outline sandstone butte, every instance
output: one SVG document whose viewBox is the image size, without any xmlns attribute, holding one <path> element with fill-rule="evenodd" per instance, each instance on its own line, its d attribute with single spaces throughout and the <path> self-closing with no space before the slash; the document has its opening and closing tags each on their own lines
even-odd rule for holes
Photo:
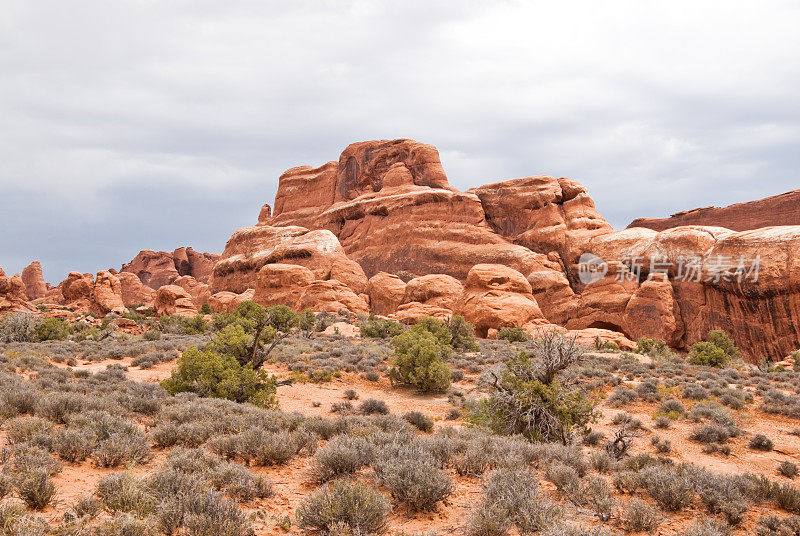
<svg viewBox="0 0 800 536">
<path fill-rule="evenodd" d="M 629 347 L 642 336 L 662 339 L 684 351 L 714 328 L 730 332 L 748 360 L 780 359 L 800 346 L 800 238 L 800 226 L 743 227 L 774 223 L 737 208 L 727 225 L 676 225 L 662 230 L 637 227 L 615 231 L 597 211 L 585 187 L 573 180 L 540 175 L 497 182 L 462 192 L 449 184 L 435 147 L 410 140 L 357 142 L 345 148 L 339 159 L 318 167 L 300 166 L 282 173 L 273 207 L 262 205 L 255 225 L 235 230 L 220 256 L 182 248 L 171 253 L 143 250 L 118 273 L 73 274 L 35 302 L 51 301 L 102 314 L 119 306 L 148 305 L 159 313 L 193 315 L 207 302 L 213 311 L 229 311 L 249 298 L 265 305 L 284 303 L 298 310 L 372 312 L 411 324 L 424 314 L 444 319 L 459 313 L 475 325 L 478 335 L 492 337 L 503 326 L 520 326 L 529 331 L 553 327 L 576 334 L 586 344 L 596 337 Z M 0 311 L 32 307 L 29 296 L 42 294 L 35 266 L 28 277 L 34 287 L 29 292 L 21 278 L 0 276 Z M 758 279 L 737 277 L 734 266 L 720 266 L 720 259 L 760 259 Z M 605 270 L 589 281 L 581 277 L 579 261 L 586 252 L 601 257 Z M 798 205 L 784 209 L 780 222 L 797 222 Z M 686 258 L 694 259 L 695 278 L 681 277 Z M 651 257 L 661 263 L 651 268 Z"/>
<path fill-rule="evenodd" d="M 800 225 L 800 189 L 754 201 L 739 203 L 723 207 L 704 207 L 683 211 L 673 214 L 668 218 L 639 218 L 633 221 L 628 227 L 644 227 L 659 231 L 674 227 L 689 225 L 699 225 L 724 227 L 736 231 L 743 231 L 772 226 Z"/>
</svg>

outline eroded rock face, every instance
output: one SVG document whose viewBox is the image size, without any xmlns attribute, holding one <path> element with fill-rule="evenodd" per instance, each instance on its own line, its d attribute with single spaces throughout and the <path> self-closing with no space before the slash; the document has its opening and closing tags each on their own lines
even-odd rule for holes
<svg viewBox="0 0 800 536">
<path fill-rule="evenodd" d="M 313 274 L 315 279 L 320 280 L 336 279 L 358 294 L 365 293 L 368 283 L 365 273 L 358 264 L 347 257 L 337 239 L 330 231 L 324 230 L 311 231 L 305 228 L 296 226 L 278 227 L 262 224 L 237 230 L 229 240 L 220 260 L 215 266 L 211 286 L 213 292 L 224 291 L 241 292 L 249 288 L 256 288 L 257 272 L 267 264 L 292 264 L 307 267 Z"/>
<path fill-rule="evenodd" d="M 151 307 L 156 295 L 156 291 L 142 283 L 140 279 L 135 274 L 128 272 L 120 272 L 115 276 L 119 279 L 121 286 L 122 300 L 126 307 L 142 306 Z"/>
<path fill-rule="evenodd" d="M 21 276 L 17 274 L 11 277 L 7 277 L 0 269 L 0 313 L 4 313 L 14 311 L 19 311 L 34 310 L 33 305 L 29 303 L 25 294 L 25 286 Z"/>
<path fill-rule="evenodd" d="M 122 266 L 121 272 L 130 272 L 138 276 L 143 283 L 154 289 L 173 283 L 178 277 L 189 275 L 201 282 L 208 283 L 214 266 L 219 259 L 219 255 L 215 254 L 195 252 L 191 247 L 185 248 L 181 247 L 172 252 L 147 250 L 143 250 L 130 262 Z"/>
<path fill-rule="evenodd" d="M 580 246 L 596 235 L 611 233 L 612 228 L 596 210 L 593 201 L 584 186 L 570 179 L 545 176 L 533 176 L 494 183 L 467 191 L 478 195 L 485 213 L 487 221 L 497 233 L 511 241 L 540 253 L 556 252 L 569 264 L 574 263 L 580 254 Z"/>
<path fill-rule="evenodd" d="M 666 273 L 649 273 L 649 278 L 641 284 L 628 301 L 624 313 L 623 322 L 627 332 L 634 341 L 642 337 L 646 337 L 667 342 L 672 347 L 679 346 L 684 334 L 684 328 L 679 306 L 675 298 L 673 289 Z"/>
<path fill-rule="evenodd" d="M 211 295 L 208 301 L 210 308 L 213 313 L 222 312 L 233 312 L 239 305 L 245 301 L 253 301 L 255 290 L 253 289 L 249 289 L 242 293 L 238 294 L 231 292 L 224 291 Z"/>
<path fill-rule="evenodd" d="M 94 279 L 92 274 L 83 274 L 73 270 L 60 285 L 62 295 L 66 304 L 72 306 L 90 308 L 94 286 Z"/>
<path fill-rule="evenodd" d="M 194 316 L 198 310 L 191 295 L 182 287 L 175 285 L 166 285 L 158 288 L 154 305 L 154 310 L 157 315 L 169 315 Z"/>
<path fill-rule="evenodd" d="M 707 207 L 697 208 L 673 214 L 668 218 L 639 218 L 633 221 L 628 227 L 643 227 L 660 231 L 675 227 L 692 225 L 724 227 L 736 231 L 750 230 L 773 226 L 791 226 L 800 225 L 800 189 L 755 201 L 730 205 L 726 207 Z"/>
<path fill-rule="evenodd" d="M 480 264 L 473 267 L 469 272 L 464 290 L 457 307 L 458 311 L 475 326 L 476 332 L 480 337 L 487 337 L 489 330 L 507 327 L 521 326 L 529 330 L 535 325 L 548 324 L 533 296 L 531 285 L 523 275 L 514 269 L 501 265 Z"/>
<path fill-rule="evenodd" d="M 370 301 L 370 307 L 371 311 L 379 315 L 387 315 L 392 314 L 403 301 L 406 290 L 406 284 L 402 279 L 395 275 L 384 272 L 380 272 L 370 278 L 367 291 Z"/>
<path fill-rule="evenodd" d="M 195 305 L 199 310 L 204 304 L 208 302 L 211 296 L 210 286 L 197 280 L 193 276 L 182 276 L 176 279 L 172 284 L 180 286 L 189 293 L 193 300 Z"/>
<path fill-rule="evenodd" d="M 403 300 L 403 303 L 417 302 L 419 303 L 441 307 L 452 310 L 456 308 L 464 288 L 462 284 L 456 279 L 451 276 L 444 274 L 431 274 L 419 277 L 411 280 L 407 283 Z"/>
<path fill-rule="evenodd" d="M 45 297 L 48 289 L 46 284 L 43 279 L 42 269 L 41 264 L 37 261 L 33 261 L 23 269 L 21 276 L 25 287 L 25 294 L 29 300 L 34 300 Z"/>
<path fill-rule="evenodd" d="M 298 311 L 310 309 L 316 312 L 324 311 L 335 312 L 344 309 L 354 313 L 367 314 L 369 309 L 366 301 L 345 284 L 335 279 L 323 280 L 317 279 L 312 271 L 304 266 L 278 263 L 264 265 L 259 271 L 253 300 L 265 306 L 281 304 L 287 305 Z"/>
<path fill-rule="evenodd" d="M 119 278 L 115 275 L 107 271 L 101 271 L 97 273 L 91 298 L 93 311 L 100 315 L 105 315 L 112 312 L 120 314 L 125 313 L 125 307 L 122 294 L 122 286 Z"/>
</svg>

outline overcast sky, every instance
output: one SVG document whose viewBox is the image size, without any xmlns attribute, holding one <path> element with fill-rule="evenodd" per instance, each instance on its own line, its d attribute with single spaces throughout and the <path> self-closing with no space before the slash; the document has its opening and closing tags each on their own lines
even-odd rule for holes
<svg viewBox="0 0 800 536">
<path fill-rule="evenodd" d="M 57 284 L 72 269 L 92 272 L 124 263 L 143 248 L 171 250 L 183 244 L 218 253 L 234 229 L 255 222 L 261 204 L 273 201 L 280 173 L 291 166 L 336 160 L 347 143 L 372 139 L 411 138 L 437 146 L 451 184 L 463 189 L 498 180 L 538 174 L 572 177 L 587 185 L 601 213 L 618 229 L 639 216 L 661 217 L 682 209 L 750 200 L 800 187 L 800 5 L 797 1 L 519 2 L 230 0 L 2 0 L 0 12 L 0 267 L 13 274 L 36 258 L 43 263 L 46 279 Z"/>
</svg>

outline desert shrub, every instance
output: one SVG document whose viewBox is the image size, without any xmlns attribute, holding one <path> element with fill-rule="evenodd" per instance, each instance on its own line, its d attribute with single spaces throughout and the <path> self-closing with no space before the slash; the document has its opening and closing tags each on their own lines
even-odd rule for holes
<svg viewBox="0 0 800 536">
<path fill-rule="evenodd" d="M 595 476 L 590 476 L 584 483 L 582 489 L 582 497 L 593 511 L 600 521 L 605 522 L 610 520 L 617 506 L 616 502 L 611 491 L 603 478 Z"/>
<path fill-rule="evenodd" d="M 498 536 L 506 533 L 511 526 L 516 526 L 521 534 L 538 532 L 563 517 L 563 509 L 558 505 L 538 496 L 538 482 L 533 474 L 525 469 L 498 469 L 488 475 L 480 502 L 472 512 L 467 523 L 467 533 L 476 536 Z"/>
<path fill-rule="evenodd" d="M 8 343 L 19 342 L 31 342 L 35 340 L 36 334 L 36 317 L 28 313 L 17 312 L 13 312 L 0 316 L 0 342 Z"/>
<path fill-rule="evenodd" d="M 14 478 L 16 490 L 19 496 L 30 509 L 41 510 L 49 504 L 55 492 L 55 486 L 52 480 L 46 471 L 38 470 L 34 470 L 17 475 Z"/>
<path fill-rule="evenodd" d="M 361 334 L 363 337 L 387 339 L 398 335 L 405 330 L 405 326 L 399 322 L 389 319 L 375 317 L 374 313 L 370 313 L 369 318 L 359 324 Z"/>
<path fill-rule="evenodd" d="M 793 536 L 800 533 L 800 517 L 796 516 L 791 516 L 782 519 L 774 515 L 761 516 L 757 521 L 755 529 L 756 536 Z"/>
<path fill-rule="evenodd" d="M 65 340 L 71 333 L 72 329 L 69 323 L 61 319 L 49 317 L 45 317 L 40 319 L 36 322 L 35 329 L 35 337 L 37 341 Z"/>
<path fill-rule="evenodd" d="M 275 378 L 260 370 L 255 370 L 247 365 L 242 365 L 231 355 L 223 355 L 211 350 L 200 350 L 196 348 L 189 348 L 181 356 L 170 377 L 161 382 L 162 387 L 169 393 L 193 392 L 202 397 L 224 398 L 238 402 L 248 402 L 265 407 L 273 407 L 277 406 Z"/>
<path fill-rule="evenodd" d="M 474 326 L 461 315 L 454 315 L 445 323 L 450 334 L 450 338 L 448 342 L 449 346 L 458 351 L 470 351 L 474 352 L 479 350 L 474 334 Z"/>
<path fill-rule="evenodd" d="M 633 497 L 628 503 L 623 506 L 621 518 L 623 526 L 626 530 L 639 532 L 646 531 L 651 533 L 661 524 L 662 518 L 658 510 Z"/>
<path fill-rule="evenodd" d="M 549 463 L 545 468 L 545 476 L 549 481 L 553 483 L 557 490 L 566 498 L 577 505 L 583 504 L 583 497 L 580 477 L 577 471 L 571 466 L 558 462 Z"/>
<path fill-rule="evenodd" d="M 584 435 L 582 441 L 584 445 L 589 446 L 597 446 L 604 437 L 603 433 L 599 431 L 590 431 Z"/>
<path fill-rule="evenodd" d="M 674 398 L 671 398 L 660 403 L 657 409 L 657 414 L 666 416 L 674 420 L 675 419 L 685 416 L 686 410 L 683 404 L 678 400 Z"/>
<path fill-rule="evenodd" d="M 708 332 L 707 340 L 696 343 L 692 346 L 689 356 L 689 363 L 695 365 L 700 365 L 717 367 L 721 367 L 740 357 L 740 352 L 733 341 L 723 330 L 712 330 Z"/>
<path fill-rule="evenodd" d="M 713 519 L 706 518 L 695 523 L 685 530 L 680 536 L 729 536 L 731 533 L 730 527 L 723 522 Z M 760 533 L 759 536 L 763 536 Z"/>
<path fill-rule="evenodd" d="M 657 435 L 651 436 L 651 444 L 655 449 L 657 453 L 662 454 L 666 454 L 672 451 L 672 444 L 670 440 L 662 439 Z"/>
<path fill-rule="evenodd" d="M 510 342 L 524 342 L 529 340 L 530 336 L 520 327 L 503 327 L 499 330 L 497 335 L 498 339 L 506 340 Z"/>
<path fill-rule="evenodd" d="M 750 449 L 764 451 L 769 451 L 773 450 L 773 442 L 769 438 L 762 434 L 757 434 L 751 438 L 748 445 Z"/>
<path fill-rule="evenodd" d="M 433 318 L 423 317 L 416 325 L 391 339 L 395 354 L 389 374 L 390 380 L 394 383 L 414 385 L 424 392 L 433 391 L 445 391 L 449 387 L 451 379 L 451 373 L 445 362 L 452 356 L 452 349 L 449 344 L 450 340 L 450 332 L 444 324 Z"/>
<path fill-rule="evenodd" d="M 710 444 L 714 443 L 719 444 L 725 443 L 729 439 L 735 435 L 729 426 L 713 423 L 706 423 L 694 427 L 690 435 L 690 439 L 701 443 Z"/>
<path fill-rule="evenodd" d="M 53 431 L 53 424 L 46 420 L 36 417 L 18 417 L 7 420 L 4 426 L 7 433 L 8 442 L 11 444 L 29 443 L 49 445 L 51 436 Z"/>
<path fill-rule="evenodd" d="M 398 500 L 414 510 L 433 510 L 437 503 L 444 500 L 452 493 L 454 486 L 449 476 L 441 469 L 423 458 L 400 457 L 381 457 L 375 465 L 376 476 L 381 484 Z"/>
<path fill-rule="evenodd" d="M 657 416 L 653 419 L 655 427 L 661 429 L 666 429 L 670 427 L 673 421 L 668 417 L 661 415 Z"/>
<path fill-rule="evenodd" d="M 675 356 L 670 350 L 666 342 L 662 340 L 656 340 L 644 337 L 642 337 L 637 342 L 637 346 L 634 351 L 637 353 L 645 355 L 657 359 L 673 359 Z"/>
<path fill-rule="evenodd" d="M 695 400 L 701 400 L 706 398 L 709 396 L 709 392 L 701 385 L 696 383 L 685 383 L 682 392 L 684 397 Z"/>
<path fill-rule="evenodd" d="M 418 411 L 412 411 L 404 414 L 403 418 L 418 429 L 423 432 L 429 433 L 433 431 L 434 423 L 432 418 Z"/>
<path fill-rule="evenodd" d="M 136 464 L 143 463 L 149 460 L 152 456 L 149 445 L 145 437 L 140 434 L 114 434 L 99 443 L 92 453 L 92 458 L 95 464 L 99 467 L 117 467 L 123 464 Z"/>
<path fill-rule="evenodd" d="M 337 480 L 306 496 L 297 509 L 296 516 L 298 523 L 301 528 L 319 531 L 328 531 L 335 527 L 343 525 L 347 526 L 352 534 L 368 534 L 383 533 L 386 528 L 387 515 L 390 509 L 390 503 L 383 495 L 356 481 Z"/>
<path fill-rule="evenodd" d="M 361 402 L 358 407 L 358 412 L 363 415 L 385 415 L 390 413 L 388 406 L 385 401 L 372 398 L 368 398 Z"/>
<path fill-rule="evenodd" d="M 694 488 L 692 480 L 685 472 L 668 465 L 650 465 L 640 471 L 641 481 L 646 491 L 664 510 L 672 512 L 677 511 L 691 504 L 694 496 Z"/>
<path fill-rule="evenodd" d="M 95 532 L 96 536 L 148 536 L 151 532 L 149 525 L 143 520 L 137 518 L 129 514 L 121 514 L 110 519 L 104 520 L 97 528 Z"/>
<path fill-rule="evenodd" d="M 615 461 L 606 451 L 593 451 L 589 457 L 589 462 L 593 469 L 599 473 L 606 474 L 611 472 L 615 466 Z"/>
<path fill-rule="evenodd" d="M 85 460 L 91 453 L 95 446 L 96 440 L 94 436 L 78 429 L 65 428 L 58 431 L 53 442 L 53 450 L 61 459 L 71 462 L 79 462 Z"/>
<path fill-rule="evenodd" d="M 93 519 L 100 513 L 102 506 L 96 498 L 90 495 L 86 495 L 79 498 L 75 503 L 72 508 L 78 518 L 85 518 Z"/>
<path fill-rule="evenodd" d="M 798 467 L 795 463 L 788 461 L 784 461 L 779 464 L 778 468 L 778 472 L 782 475 L 788 478 L 794 478 L 799 473 Z"/>
<path fill-rule="evenodd" d="M 565 444 L 574 431 L 585 430 L 588 424 L 596 419 L 593 401 L 580 389 L 571 389 L 569 383 L 561 379 L 561 373 L 582 358 L 584 351 L 576 342 L 574 337 L 568 338 L 555 331 L 542 333 L 532 344 L 532 355 L 522 351 L 506 363 L 505 371 L 498 377 L 494 372 L 493 390 L 489 397 L 476 404 L 470 414 L 470 420 L 475 424 L 485 426 L 500 434 L 507 435 L 522 435 L 534 441 L 560 441 Z"/>
<path fill-rule="evenodd" d="M 635 390 L 625 386 L 619 386 L 611 393 L 606 402 L 613 407 L 622 407 L 639 399 Z"/>
<path fill-rule="evenodd" d="M 350 437 L 346 435 L 337 435 L 330 440 L 327 445 L 316 452 L 312 464 L 312 471 L 317 481 L 324 482 L 340 476 L 353 474 L 372 460 L 372 451 L 365 439 L 358 437 Z"/>
<path fill-rule="evenodd" d="M 351 389 L 347 389 L 343 394 L 344 398 L 348 400 L 357 400 L 359 397 L 358 393 L 355 390 Z"/>
<path fill-rule="evenodd" d="M 261 466 L 279 465 L 288 462 L 299 450 L 302 446 L 297 437 L 286 431 L 271 432 L 260 428 L 252 428 L 235 435 L 231 439 L 236 456 L 250 464 Z M 225 441 L 220 441 L 213 445 L 218 448 Z M 219 449 L 222 455 L 229 454 Z"/>
</svg>

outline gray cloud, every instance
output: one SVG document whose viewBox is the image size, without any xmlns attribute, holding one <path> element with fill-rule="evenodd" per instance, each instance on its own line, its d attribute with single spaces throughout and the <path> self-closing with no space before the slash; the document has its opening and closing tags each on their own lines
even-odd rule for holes
<svg viewBox="0 0 800 536">
<path fill-rule="evenodd" d="M 800 107 L 795 93 L 800 85 L 800 9 L 795 2 L 590 2 L 352 1 L 104 1 L 12 0 L 0 6 L 0 172 L 0 265 L 8 272 L 20 271 L 30 260 L 41 259 L 47 279 L 58 283 L 70 269 L 90 271 L 121 264 L 143 248 L 168 249 L 183 245 L 219 252 L 234 228 L 254 221 L 261 203 L 273 200 L 279 174 L 289 166 L 333 160 L 352 141 L 406 137 L 437 145 L 452 184 L 464 189 L 494 180 L 540 173 L 574 177 L 587 185 L 602 213 L 618 228 L 638 216 L 664 216 L 681 209 L 753 199 L 797 188 L 796 170 L 800 167 Z"/>
</svg>

